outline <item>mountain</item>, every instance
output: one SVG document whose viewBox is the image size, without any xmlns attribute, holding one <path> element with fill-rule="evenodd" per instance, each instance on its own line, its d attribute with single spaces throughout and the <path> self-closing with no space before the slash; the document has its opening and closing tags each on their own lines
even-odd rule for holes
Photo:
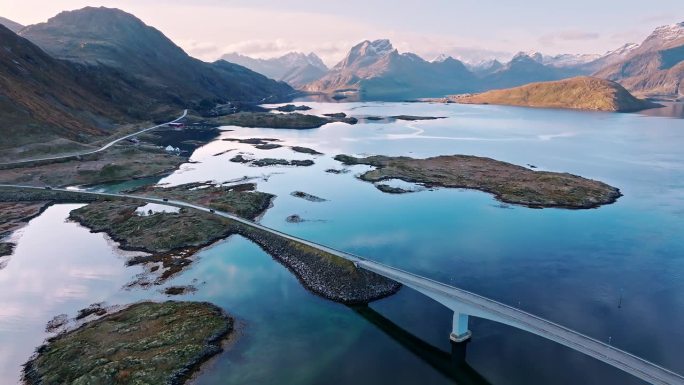
<svg viewBox="0 0 684 385">
<path fill-rule="evenodd" d="M 79 10 L 63 12 L 43 23 L 26 27 L 20 31 L 20 35 L 32 41 L 54 57 L 71 61 L 86 66 L 115 72 L 129 83 L 137 85 L 138 91 L 151 100 L 151 104 L 161 107 L 175 106 L 176 108 L 189 107 L 202 110 L 216 103 L 227 101 L 277 101 L 286 100 L 293 90 L 285 84 L 274 81 L 247 69 L 243 71 L 226 71 L 222 63 L 206 63 L 191 57 L 159 31 L 145 24 L 134 16 L 118 9 L 87 7 Z"/>
<path fill-rule="evenodd" d="M 628 43 L 616 49 L 608 51 L 594 60 L 584 63 L 580 63 L 575 67 L 589 74 L 592 74 L 604 68 L 623 60 L 634 50 L 639 47 L 639 44 L 633 43 Z"/>
<path fill-rule="evenodd" d="M 659 27 L 638 46 L 631 49 L 624 57 L 596 72 L 595 76 L 619 82 L 629 90 L 639 95 L 678 97 L 684 96 L 684 22 L 677 24 Z"/>
<path fill-rule="evenodd" d="M 483 82 L 482 89 L 497 89 L 514 87 L 534 82 L 559 80 L 583 74 L 582 71 L 572 68 L 562 68 L 543 64 L 543 55 L 536 53 L 530 53 L 520 52 L 513 57 L 510 61 L 496 70 L 488 74 L 482 80 Z"/>
<path fill-rule="evenodd" d="M 458 97 L 450 99 L 459 103 L 472 104 L 492 104 L 535 107 L 577 109 L 586 110 L 621 112 L 631 112 L 660 106 L 654 103 L 636 98 L 616 82 L 590 77 L 576 77 L 557 81 L 533 83 L 514 88 L 499 90 L 494 90 L 478 94 Z"/>
<path fill-rule="evenodd" d="M 545 54 L 542 58 L 542 64 L 548 65 L 556 67 L 575 67 L 584 65 L 588 63 L 594 62 L 604 56 L 597 54 L 559 54 L 554 56 L 547 56 Z"/>
<path fill-rule="evenodd" d="M 6 18 L 0 16 L 0 25 L 2 25 L 9 29 L 11 31 L 16 33 L 17 32 L 23 28 L 24 28 L 24 26 L 20 24 Z"/>
<path fill-rule="evenodd" d="M 480 77 L 485 77 L 501 69 L 504 65 L 499 61 L 495 59 L 491 59 L 493 60 L 489 60 L 473 64 L 468 65 L 468 69 L 476 75 Z"/>
<path fill-rule="evenodd" d="M 388 40 L 366 41 L 358 44 L 351 49 L 344 59 L 335 66 L 322 78 L 305 86 L 304 89 L 311 92 L 346 94 L 355 94 L 364 99 L 377 100 L 398 100 L 421 97 L 440 96 L 455 92 L 469 92 L 475 89 L 476 77 L 459 61 L 449 57 L 439 61 L 429 62 L 412 53 L 399 53 Z"/>
<path fill-rule="evenodd" d="M 292 52 L 280 57 L 268 59 L 257 59 L 235 53 L 226 54 L 222 56 L 223 60 L 241 65 L 254 71 L 276 80 L 283 81 L 294 87 L 299 87 L 319 79 L 327 73 L 328 68 L 316 54 L 312 53 L 307 55 L 299 52 Z"/>
<path fill-rule="evenodd" d="M 32 43 L 0 25 L 0 114 L 2 121 L 0 128 L 0 147 L 5 150 L 31 143 L 42 142 L 46 145 L 66 147 L 78 145 L 93 137 L 107 134 L 107 130 L 114 123 L 121 122 L 127 116 L 127 112 L 109 100 L 109 97 L 101 92 L 99 77 L 93 76 L 85 68 L 65 61 L 54 59 Z"/>
</svg>

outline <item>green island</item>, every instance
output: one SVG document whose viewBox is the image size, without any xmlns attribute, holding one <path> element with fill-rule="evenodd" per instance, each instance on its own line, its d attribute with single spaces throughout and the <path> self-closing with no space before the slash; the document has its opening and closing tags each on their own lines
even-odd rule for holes
<svg viewBox="0 0 684 385">
<path fill-rule="evenodd" d="M 80 327 L 49 339 L 24 366 L 23 379 L 27 385 L 51 384 L 182 384 L 209 359 L 222 351 L 221 343 L 231 336 L 233 331 L 233 319 L 216 306 L 208 303 L 167 301 L 162 303 L 145 302 L 134 304 L 117 312 L 84 324 Z"/>
<path fill-rule="evenodd" d="M 622 195 L 618 189 L 601 182 L 566 173 L 535 171 L 516 165 L 483 157 L 460 155 L 439 156 L 423 159 L 404 157 L 372 156 L 364 158 L 358 158 L 347 155 L 338 155 L 334 158 L 346 165 L 368 165 L 376 168 L 359 176 L 362 180 L 375 183 L 392 179 L 398 179 L 427 186 L 475 189 L 494 194 L 497 199 L 503 202 L 537 208 L 555 207 L 573 209 L 588 209 L 615 202 Z M 402 191 L 394 190 L 385 192 L 397 193 Z M 390 190 L 382 187 L 383 191 Z"/>
</svg>

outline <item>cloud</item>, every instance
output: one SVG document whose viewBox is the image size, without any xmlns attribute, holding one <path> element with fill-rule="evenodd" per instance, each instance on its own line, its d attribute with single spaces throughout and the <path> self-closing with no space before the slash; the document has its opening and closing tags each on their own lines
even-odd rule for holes
<svg viewBox="0 0 684 385">
<path fill-rule="evenodd" d="M 544 35 L 539 38 L 539 42 L 544 45 L 553 46 L 562 43 L 566 42 L 570 42 L 587 41 L 596 40 L 600 38 L 600 34 L 593 32 L 574 30 L 566 30 Z"/>
</svg>

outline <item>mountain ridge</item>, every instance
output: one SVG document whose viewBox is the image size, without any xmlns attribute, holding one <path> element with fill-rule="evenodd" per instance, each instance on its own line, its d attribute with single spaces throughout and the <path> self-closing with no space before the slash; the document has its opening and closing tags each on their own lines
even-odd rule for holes
<svg viewBox="0 0 684 385">
<path fill-rule="evenodd" d="M 3 118 L 0 133 L 3 138 L 2 147 L 12 147 L 31 143 L 36 137 L 46 141 L 81 142 L 90 137 L 106 135 L 109 127 L 126 120 L 127 111 L 110 102 L 107 96 L 99 92 L 98 79 L 90 74 L 87 68 L 53 58 L 31 42 L 17 35 L 0 24 L 0 108 Z"/>
<path fill-rule="evenodd" d="M 362 98 L 371 99 L 396 100 L 425 96 L 438 96 L 452 90 L 467 92 L 474 90 L 475 77 L 462 62 L 452 58 L 445 58 L 445 60 L 429 62 L 412 53 L 399 53 L 386 38 L 372 41 L 366 40 L 352 47 L 344 58 L 338 63 L 322 78 L 305 86 L 304 90 L 311 92 L 333 93 L 348 92 L 358 93 Z"/>
<path fill-rule="evenodd" d="M 21 24 L 14 21 L 1 16 L 0 17 L 0 25 L 2 25 L 9 29 L 11 31 L 15 33 L 24 28 L 25 27 Z"/>
<path fill-rule="evenodd" d="M 639 45 L 633 49 L 622 59 L 597 71 L 594 75 L 606 79 L 619 82 L 629 90 L 637 94 L 647 96 L 662 96 L 672 98 L 679 98 L 684 97 L 684 22 L 658 27 Z"/>
<path fill-rule="evenodd" d="M 285 82 L 294 87 L 299 87 L 311 82 L 319 79 L 327 73 L 328 68 L 318 56 L 314 53 L 305 54 L 300 52 L 291 52 L 281 56 L 268 59 L 258 59 L 236 53 L 224 54 L 221 58 L 227 61 L 241 65 L 263 75 L 276 80 Z"/>
<path fill-rule="evenodd" d="M 35 43 L 54 57 L 94 67 L 114 69 L 129 81 L 140 85 L 141 92 L 159 104 L 200 109 L 206 105 L 233 100 L 258 102 L 267 99 L 273 101 L 283 101 L 294 91 L 285 84 L 274 81 L 252 71 L 236 71 L 232 76 L 212 63 L 203 62 L 190 56 L 158 30 L 145 24 L 135 16 L 118 9 L 101 7 L 86 7 L 78 10 L 62 12 L 45 22 L 26 27 L 19 34 Z M 256 87 L 245 87 L 244 83 L 251 83 Z"/>
</svg>

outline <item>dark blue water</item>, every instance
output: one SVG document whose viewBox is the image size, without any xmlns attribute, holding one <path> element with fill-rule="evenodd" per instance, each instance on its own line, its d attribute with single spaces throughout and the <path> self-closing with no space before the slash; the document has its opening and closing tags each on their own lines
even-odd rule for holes
<svg viewBox="0 0 684 385">
<path fill-rule="evenodd" d="M 684 178 L 684 120 L 629 114 L 590 113 L 487 106 L 368 103 L 364 104 L 311 104 L 315 113 L 347 111 L 351 115 L 396 115 L 401 114 L 449 116 L 444 120 L 416 122 L 381 122 L 355 125 L 333 124 L 307 131 L 237 128 L 222 137 L 266 137 L 283 139 L 282 144 L 310 146 L 326 154 L 314 157 L 282 149 L 260 151 L 251 146 L 218 140 L 195 151 L 192 162 L 160 182 L 173 184 L 209 180 L 220 183 L 246 176 L 259 184 L 259 190 L 277 194 L 274 205 L 261 220 L 263 224 L 415 272 L 513 305 L 643 357 L 678 372 L 684 372 L 681 353 L 684 342 Z M 284 268 L 247 240 L 235 236 L 201 252 L 197 263 L 167 285 L 197 283 L 198 292 L 186 298 L 215 302 L 240 319 L 241 338 L 199 375 L 198 384 L 362 384 L 369 383 L 414 384 L 483 383 L 504 384 L 640 384 L 638 380 L 562 346 L 503 325 L 471 318 L 473 337 L 467 348 L 468 367 L 448 371 L 450 311 L 409 289 L 371 305 L 371 310 L 356 310 L 313 296 Z M 323 170 L 343 167 L 331 158 L 338 153 L 425 156 L 448 154 L 470 154 L 598 179 L 620 188 L 624 195 L 615 204 L 592 210 L 532 209 L 516 206 L 503 208 L 489 195 L 481 192 L 444 189 L 391 196 L 354 177 L 368 168 L 355 166 L 346 174 L 329 174 Z M 240 151 L 252 156 L 315 160 L 316 166 L 255 168 L 228 161 Z M 155 290 L 114 291 L 87 296 L 82 301 L 120 303 L 146 298 L 166 298 Z M 324 198 L 327 202 L 311 202 L 288 195 L 297 189 Z M 309 221 L 293 225 L 284 219 L 295 213 Z M 49 244 L 34 252 L 49 255 Z M 236 149 L 221 156 L 212 156 L 228 149 Z M 78 241 L 82 235 L 64 235 Z M 0 340 L 8 339 L 0 327 Z M 87 264 L 81 257 L 73 263 Z"/>
</svg>

